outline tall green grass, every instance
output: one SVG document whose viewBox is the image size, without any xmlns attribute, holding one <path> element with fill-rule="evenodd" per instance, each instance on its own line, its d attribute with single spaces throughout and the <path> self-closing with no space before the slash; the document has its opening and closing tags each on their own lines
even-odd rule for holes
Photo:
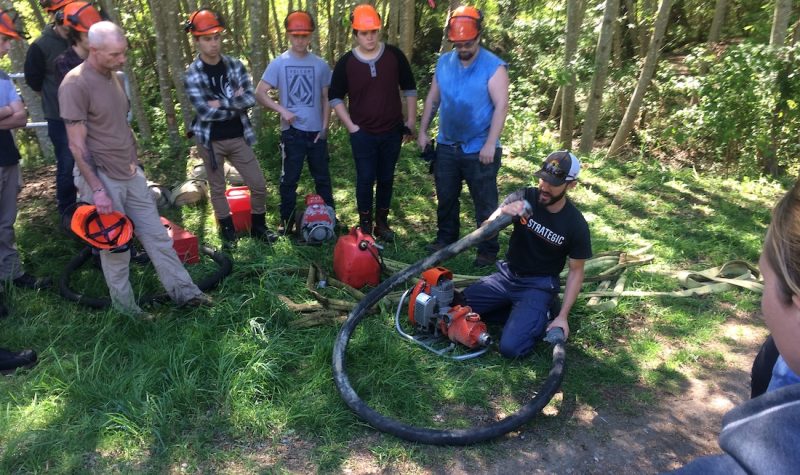
<svg viewBox="0 0 800 475">
<path fill-rule="evenodd" d="M 295 317 L 276 298 L 280 293 L 298 302 L 314 301 L 305 288 L 306 275 L 286 270 L 316 262 L 331 271 L 333 244 L 318 247 L 296 246 L 283 239 L 272 247 L 245 237 L 232 252 L 234 271 L 212 295 L 216 303 L 212 309 L 180 309 L 169 303 L 148 308 L 157 318 L 152 322 L 136 321 L 110 311 L 93 311 L 62 300 L 52 291 L 5 289 L 13 315 L 4 321 L 0 347 L 33 347 L 41 354 L 38 367 L 3 380 L 4 390 L 0 394 L 0 471 L 5 473 L 162 472 L 176 469 L 213 472 L 239 462 L 246 471 L 285 469 L 281 464 L 242 462 L 244 454 L 259 449 L 273 451 L 289 436 L 309 441 L 313 466 L 322 471 L 339 470 L 352 451 L 351 440 L 376 436 L 341 401 L 332 382 L 330 358 L 337 327 L 330 325 L 298 330 L 289 324 Z M 672 290 L 677 284 L 668 271 L 709 268 L 731 259 L 757 260 L 771 205 L 784 187 L 779 183 L 700 175 L 688 170 L 674 170 L 641 158 L 620 163 L 593 157 L 587 159 L 580 186 L 571 195 L 590 221 L 595 252 L 616 249 L 629 251 L 652 243 L 656 258 L 652 265 L 633 270 L 628 278 L 629 289 Z M 639 413 L 663 391 L 677 393 L 698 361 L 724 361 L 725 355 L 708 349 L 721 338 L 718 330 L 733 308 L 755 314 L 759 296 L 733 291 L 709 297 L 624 299 L 614 311 L 589 312 L 581 299 L 571 315 L 572 334 L 567 347 L 569 365 L 563 387 L 564 399 L 550 403 L 557 410 L 575 403 Z M 434 427 L 466 427 L 512 413 L 528 400 L 548 371 L 549 352 L 544 344 L 522 361 L 508 361 L 493 353 L 473 361 L 458 364 L 435 356 L 398 338 L 393 329 L 393 308 L 386 307 L 356 330 L 347 354 L 352 382 L 365 400 L 375 408 L 405 422 Z M 435 199 L 431 178 L 412 145 L 406 145 L 398 166 L 391 219 L 398 241 L 385 247 L 385 256 L 410 263 L 424 257 L 424 245 L 435 237 Z M 56 220 L 51 202 L 23 202 L 17 228 L 19 246 L 31 271 L 56 276 L 80 245 L 52 230 Z M 356 222 L 353 170 L 346 135 L 339 131 L 330 139 L 337 214 L 350 226 Z M 425 463 L 447 455 L 447 449 L 431 452 L 386 436 L 377 436 L 370 452 L 381 467 L 398 460 Z M 532 172 L 547 150 L 536 150 L 529 156 L 505 155 L 500 182 L 501 196 L 532 181 Z M 168 215 L 214 246 L 219 246 L 209 204 L 172 211 Z M 273 135 L 258 151 L 269 181 L 271 223 L 277 223 L 277 186 L 280 164 Z M 106 294 L 100 272 L 87 266 L 74 279 L 75 288 L 97 296 Z M 133 285 L 145 294 L 159 290 L 151 268 L 134 269 Z M 534 421 L 523 431 L 555 431 L 567 418 L 556 414 Z M 444 264 L 456 272 L 474 274 L 471 250 Z M 462 201 L 462 235 L 473 228 L 472 206 L 466 189 Z M 313 183 L 304 175 L 299 194 L 313 192 Z M 204 273 L 212 266 L 207 263 L 191 272 Z M 500 238 L 505 249 L 507 231 Z"/>
</svg>

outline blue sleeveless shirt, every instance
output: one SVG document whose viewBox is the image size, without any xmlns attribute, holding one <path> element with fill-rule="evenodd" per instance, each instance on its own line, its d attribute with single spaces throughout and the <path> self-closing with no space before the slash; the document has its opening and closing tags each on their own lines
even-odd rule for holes
<svg viewBox="0 0 800 475">
<path fill-rule="evenodd" d="M 478 153 L 483 146 L 488 135 L 495 108 L 489 93 L 488 83 L 499 67 L 507 67 L 507 63 L 482 47 L 478 50 L 476 59 L 467 67 L 463 67 L 456 52 L 452 51 L 441 56 L 437 63 L 435 75 L 440 91 L 439 124 L 438 143 L 450 145 L 460 145 L 464 153 L 471 154 Z M 496 146 L 500 146 L 499 139 Z"/>
</svg>

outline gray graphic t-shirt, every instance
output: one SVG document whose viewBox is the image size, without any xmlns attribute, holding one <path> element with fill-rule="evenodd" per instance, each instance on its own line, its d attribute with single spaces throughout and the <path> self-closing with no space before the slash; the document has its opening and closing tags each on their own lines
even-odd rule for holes
<svg viewBox="0 0 800 475">
<path fill-rule="evenodd" d="M 261 79 L 279 91 L 279 100 L 281 104 L 297 116 L 293 127 L 300 130 L 310 132 L 320 131 L 322 127 L 322 89 L 330 85 L 331 75 L 331 69 L 322 59 L 311 53 L 302 58 L 294 56 L 289 50 L 270 62 Z M 281 118 L 281 130 L 289 129 L 289 124 Z"/>
</svg>

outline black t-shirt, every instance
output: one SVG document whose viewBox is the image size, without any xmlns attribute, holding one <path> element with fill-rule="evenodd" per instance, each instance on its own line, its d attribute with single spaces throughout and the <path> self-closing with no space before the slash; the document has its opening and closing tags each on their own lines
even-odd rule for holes
<svg viewBox="0 0 800 475">
<path fill-rule="evenodd" d="M 217 97 L 232 98 L 234 92 L 230 84 L 224 62 L 220 60 L 216 65 L 209 65 L 203 61 L 203 69 L 208 78 L 213 94 Z M 210 141 L 236 138 L 244 136 L 244 130 L 241 119 L 238 116 L 226 121 L 213 122 L 210 133 Z"/>
<path fill-rule="evenodd" d="M 17 164 L 20 160 L 20 155 L 13 138 L 11 131 L 3 129 L 5 130 L 0 130 L 0 166 L 9 166 Z"/>
<path fill-rule="evenodd" d="M 533 208 L 532 214 L 526 219 L 515 219 L 514 226 L 506 256 L 509 266 L 513 272 L 524 275 L 558 275 L 564 268 L 567 256 L 574 259 L 589 259 L 592 255 L 589 227 L 581 212 L 568 200 L 563 208 L 558 213 L 551 213 L 542 205 L 538 203 L 538 188 L 525 188 L 509 195 L 503 202 L 503 205 L 524 199 L 528 201 Z"/>
</svg>

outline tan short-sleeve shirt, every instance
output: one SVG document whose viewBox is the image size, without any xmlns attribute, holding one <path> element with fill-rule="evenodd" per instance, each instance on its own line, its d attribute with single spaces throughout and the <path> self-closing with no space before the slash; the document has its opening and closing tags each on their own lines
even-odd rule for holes
<svg viewBox="0 0 800 475">
<path fill-rule="evenodd" d="M 87 129 L 86 145 L 91 155 L 90 164 L 106 173 L 110 178 L 125 180 L 135 176 L 138 161 L 133 133 L 127 121 L 127 113 L 129 109 L 129 101 L 122 84 L 116 74 L 105 76 L 92 67 L 86 61 L 69 72 L 59 88 L 59 102 L 61 117 L 66 121 L 84 121 Z"/>
</svg>

